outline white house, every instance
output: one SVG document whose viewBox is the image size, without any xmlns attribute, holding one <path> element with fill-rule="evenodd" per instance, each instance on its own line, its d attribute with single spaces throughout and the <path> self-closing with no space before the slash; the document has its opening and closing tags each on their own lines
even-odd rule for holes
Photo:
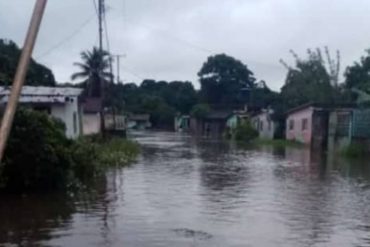
<svg viewBox="0 0 370 247">
<path fill-rule="evenodd" d="M 276 129 L 276 125 L 272 119 L 271 115 L 273 114 L 273 111 L 268 109 L 264 109 L 259 113 L 253 116 L 252 119 L 252 123 L 255 128 L 259 133 L 259 137 L 263 139 L 273 139 Z"/>
<path fill-rule="evenodd" d="M 74 139 L 81 135 L 82 133 L 81 108 L 79 102 L 79 98 L 82 92 L 82 89 L 75 88 L 61 87 L 23 86 L 19 100 L 19 103 L 35 110 L 44 111 L 52 116 L 61 120 L 65 124 L 66 130 L 66 136 L 69 138 Z M 11 87 L 0 87 L 0 104 L 5 105 L 8 101 L 10 94 Z"/>
<path fill-rule="evenodd" d="M 84 99 L 83 108 L 83 134 L 86 135 L 96 134 L 100 133 L 101 129 L 101 119 L 100 114 L 102 105 L 101 101 L 102 102 L 100 98 L 94 98 L 88 97 Z"/>
</svg>

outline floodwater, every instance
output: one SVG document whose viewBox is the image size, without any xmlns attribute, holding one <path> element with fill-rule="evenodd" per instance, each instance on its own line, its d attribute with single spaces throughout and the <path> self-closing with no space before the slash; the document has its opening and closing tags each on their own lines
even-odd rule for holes
<svg viewBox="0 0 370 247">
<path fill-rule="evenodd" d="M 155 132 L 157 133 L 139 133 L 132 135 L 142 146 L 142 153 L 137 163 L 127 168 L 110 171 L 104 180 L 97 182 L 93 191 L 84 195 L 66 197 L 55 195 L 11 197 L 0 197 L 0 246 L 117 246 L 138 247 L 161 246 L 167 247 L 186 246 L 282 246 L 286 247 L 309 246 L 370 246 L 370 162 L 352 162 L 335 157 L 324 157 L 316 153 L 312 154 L 307 149 L 241 148 L 229 143 L 209 140 L 196 140 L 180 134 Z"/>
</svg>

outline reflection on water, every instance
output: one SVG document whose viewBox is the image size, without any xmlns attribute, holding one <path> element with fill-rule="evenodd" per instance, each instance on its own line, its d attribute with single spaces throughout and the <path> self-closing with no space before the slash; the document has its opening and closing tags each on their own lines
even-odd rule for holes
<svg viewBox="0 0 370 247">
<path fill-rule="evenodd" d="M 205 246 L 370 246 L 370 164 L 366 161 L 350 161 L 337 156 L 310 152 L 306 149 L 264 147 L 256 148 L 242 148 L 226 142 L 194 139 L 188 136 L 169 133 L 137 133 L 132 136 L 142 144 L 143 152 L 137 163 L 129 168 L 110 171 L 104 180 L 97 182 L 93 190 L 83 195 L 65 196 L 54 195 L 13 197 L 0 196 L 0 245 L 21 246 Z"/>
</svg>

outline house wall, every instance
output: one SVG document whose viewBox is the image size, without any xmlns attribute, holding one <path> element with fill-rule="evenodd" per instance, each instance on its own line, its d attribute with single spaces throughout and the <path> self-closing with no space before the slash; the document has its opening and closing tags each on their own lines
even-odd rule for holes
<svg viewBox="0 0 370 247">
<path fill-rule="evenodd" d="M 331 152 L 339 151 L 347 146 L 351 143 L 351 130 L 352 114 L 352 110 L 337 110 L 330 112 L 329 116 L 328 139 L 328 151 Z"/>
<path fill-rule="evenodd" d="M 83 120 L 83 133 L 84 135 L 88 135 L 100 133 L 100 114 L 98 113 L 84 113 L 82 118 Z"/>
<path fill-rule="evenodd" d="M 54 117 L 59 119 L 64 122 L 66 129 L 66 137 L 74 139 L 78 137 L 82 134 L 81 125 L 81 121 L 78 104 L 78 100 L 77 97 L 72 97 L 70 101 L 68 101 L 64 104 L 60 104 L 54 105 L 51 106 L 51 115 Z"/>
<path fill-rule="evenodd" d="M 238 123 L 238 116 L 236 115 L 234 115 L 230 117 L 227 121 L 226 126 L 231 129 L 235 129 L 237 127 Z"/>
<path fill-rule="evenodd" d="M 125 130 L 126 128 L 126 117 L 123 115 L 121 115 L 105 114 L 105 128 L 109 130 Z"/>
<path fill-rule="evenodd" d="M 175 117 L 174 128 L 175 131 L 178 132 L 185 131 L 189 131 L 190 125 L 190 117 L 186 116 L 178 116 L 180 117 Z"/>
<path fill-rule="evenodd" d="M 252 123 L 255 128 L 259 133 L 259 137 L 265 139 L 273 139 L 274 137 L 276 126 L 274 122 L 270 119 L 270 114 L 269 114 L 266 112 L 265 112 L 253 117 L 252 122 Z"/>
<path fill-rule="evenodd" d="M 294 112 L 288 115 L 287 119 L 286 120 L 286 139 L 289 140 L 293 140 L 301 142 L 306 144 L 310 144 L 311 143 L 312 131 L 312 125 L 313 111 L 314 111 L 313 107 L 309 107 L 298 111 Z M 306 127 L 307 128 L 303 129 L 303 120 L 306 119 L 307 121 Z M 294 125 L 292 129 L 290 123 L 290 122 L 293 121 Z"/>
<path fill-rule="evenodd" d="M 204 128 L 203 132 L 205 136 L 213 139 L 217 139 L 222 138 L 225 133 L 226 127 L 226 121 L 218 120 L 205 120 L 204 123 L 203 129 Z"/>
<path fill-rule="evenodd" d="M 203 135 L 203 121 L 199 119 L 193 118 L 194 117 L 190 118 L 190 131 L 192 134 L 200 136 Z"/>
</svg>

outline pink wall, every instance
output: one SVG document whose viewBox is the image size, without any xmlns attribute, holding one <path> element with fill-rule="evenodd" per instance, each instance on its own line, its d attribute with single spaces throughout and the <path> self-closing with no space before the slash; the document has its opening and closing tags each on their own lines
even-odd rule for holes
<svg viewBox="0 0 370 247">
<path fill-rule="evenodd" d="M 301 110 L 299 110 L 288 115 L 287 119 L 286 120 L 286 139 L 289 140 L 295 140 L 304 143 L 309 144 L 311 143 L 312 129 L 312 125 L 313 107 L 308 107 Z M 303 119 L 307 119 L 307 127 L 304 131 L 302 128 L 302 123 Z M 290 121 L 293 120 L 294 122 L 294 128 L 290 130 Z"/>
</svg>

